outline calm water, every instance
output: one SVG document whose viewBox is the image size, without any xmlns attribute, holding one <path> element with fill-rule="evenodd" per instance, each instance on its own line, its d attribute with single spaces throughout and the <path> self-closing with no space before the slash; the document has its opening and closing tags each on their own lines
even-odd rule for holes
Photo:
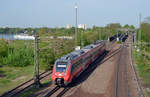
<svg viewBox="0 0 150 97">
<path fill-rule="evenodd" d="M 0 39 L 3 39 L 1 38 L 8 40 L 15 40 L 14 35 L 12 34 L 0 34 Z"/>
</svg>

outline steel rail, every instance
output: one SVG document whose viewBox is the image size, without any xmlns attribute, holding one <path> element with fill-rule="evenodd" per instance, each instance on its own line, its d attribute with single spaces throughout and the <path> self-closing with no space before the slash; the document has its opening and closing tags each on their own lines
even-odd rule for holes
<svg viewBox="0 0 150 97">
<path fill-rule="evenodd" d="M 124 64 L 124 69 L 125 77 L 124 75 L 126 84 L 126 89 L 128 97 L 131 97 L 130 90 L 129 92 L 128 79 L 127 68 L 127 64 Z M 129 52 L 128 51 L 128 53 L 129 53 Z"/>
<path fill-rule="evenodd" d="M 120 46 L 119 48 L 115 50 L 112 52 L 108 53 L 107 57 L 106 55 L 104 59 L 100 62 L 96 60 L 92 63 L 91 62 L 91 64 L 95 63 L 93 64 L 101 64 L 107 61 L 112 57 L 118 53 L 120 53 L 118 52 L 122 49 L 121 48 Z M 72 88 L 73 87 L 66 87 L 55 97 L 62 97 L 68 90 Z M 59 88 L 57 87 L 56 87 L 53 89 L 45 96 L 43 97 L 48 97 L 52 96 L 55 92 L 58 92 L 56 91 L 60 89 L 60 86 Z M 58 89 L 57 90 L 57 88 L 58 88 Z"/>
<path fill-rule="evenodd" d="M 72 87 L 66 87 L 55 97 L 61 97 Z"/>
<path fill-rule="evenodd" d="M 10 90 L 8 92 L 6 92 L 0 96 L 0 97 L 6 97 L 7 95 L 9 96 L 9 95 L 12 95 L 12 97 L 20 93 L 34 84 L 34 82 L 31 82 L 34 81 L 34 78 L 31 79 L 21 84 L 18 86 L 12 89 L 12 90 Z M 117 51 L 120 50 L 120 48 L 110 53 L 108 56 L 108 58 L 105 59 L 105 60 L 103 60 L 100 62 L 101 64 L 108 60 L 110 58 L 114 55 L 118 53 Z M 49 71 L 46 71 L 40 74 L 40 80 L 41 80 L 53 72 L 51 70 L 50 73 L 47 74 L 46 73 L 49 72 Z M 13 94 L 12 94 L 14 90 L 14 91 L 17 90 L 19 88 L 27 84 L 27 83 L 32 83 L 30 85 L 28 85 L 17 92 Z M 109 42 L 113 44 L 115 41 Z M 68 91 L 70 88 L 69 89 L 67 88 Z M 45 73 L 46 75 L 44 75 Z M 43 74 L 44 76 L 42 76 Z M 115 52 L 115 53 L 114 53 Z M 110 54 L 111 54 L 111 55 Z M 110 55 L 110 56 L 109 56 Z M 106 57 L 107 57 L 107 56 Z M 66 90 L 65 91 L 66 91 Z"/>
<path fill-rule="evenodd" d="M 121 53 L 123 48 L 123 46 L 120 51 L 119 60 L 118 58 L 119 61 L 117 65 L 117 71 L 115 75 L 116 79 L 115 77 L 115 89 L 114 89 L 115 91 L 114 94 L 115 92 L 114 97 L 118 97 L 118 93 L 117 95 L 118 89 L 118 85 L 119 73 L 119 66 L 121 57 Z"/>
<path fill-rule="evenodd" d="M 114 94 L 115 92 L 114 97 L 120 97 L 118 96 L 119 90 L 119 80 L 120 68 L 121 70 L 120 66 L 122 58 L 123 52 L 124 54 L 125 44 L 123 44 L 122 48 L 121 48 L 119 57 L 116 71 L 115 76 L 116 76 L 115 81 L 115 89 Z M 128 81 L 127 76 L 128 78 L 127 73 L 127 64 L 124 64 L 123 68 L 124 66 L 123 70 L 124 68 L 123 72 L 124 72 L 125 83 L 126 89 L 126 93 L 128 97 L 131 97 L 128 85 Z"/>
<path fill-rule="evenodd" d="M 130 65 L 134 74 L 134 80 L 136 81 L 137 89 L 138 87 L 139 96 L 141 97 L 145 97 L 145 96 L 140 85 L 139 78 L 138 80 L 138 75 L 135 68 L 133 64 L 133 57 L 132 44 L 130 49 L 131 55 L 131 61 Z"/>
<path fill-rule="evenodd" d="M 47 92 L 49 93 L 44 96 L 46 97 L 50 97 L 52 95 L 62 87 L 57 86 L 55 87 L 49 92 Z"/>
<path fill-rule="evenodd" d="M 23 83 L 16 87 L 11 90 L 10 90 L 7 92 L 6 92 L 0 96 L 1 97 L 5 97 L 11 95 L 11 97 L 12 97 L 18 94 L 26 89 L 34 84 L 34 78 L 31 79 Z M 46 71 L 40 74 L 40 80 L 41 80 L 53 72 L 51 71 Z M 24 86 L 25 85 L 29 83 L 32 83 L 28 85 L 21 89 L 15 93 L 12 92 L 15 92 L 15 90 L 19 89 L 19 88 Z M 46 74 L 47 72 L 48 74 Z M 49 72 L 50 73 L 48 73 L 48 72 Z M 47 75 L 44 75 L 45 74 Z"/>
</svg>

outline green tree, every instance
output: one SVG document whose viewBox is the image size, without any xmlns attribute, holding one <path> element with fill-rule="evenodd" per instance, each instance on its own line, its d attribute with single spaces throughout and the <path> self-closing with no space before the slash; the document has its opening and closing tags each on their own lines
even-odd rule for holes
<svg viewBox="0 0 150 97">
<path fill-rule="evenodd" d="M 112 24 L 108 24 L 105 28 L 105 30 L 108 32 L 106 32 L 108 36 L 112 36 L 112 35 L 117 33 L 118 29 L 122 28 L 123 27 L 119 24 L 121 23 L 110 23 Z"/>
<path fill-rule="evenodd" d="M 131 24 L 130 29 L 135 29 L 134 25 L 132 25 Z"/>
<path fill-rule="evenodd" d="M 39 57 L 40 63 L 40 65 L 44 67 L 45 69 L 49 69 L 50 65 L 53 65 L 55 61 L 55 55 L 53 49 L 43 49 L 45 50 L 41 51 L 39 56 L 40 58 Z M 51 69 L 52 69 L 52 68 L 51 67 Z"/>
<path fill-rule="evenodd" d="M 141 25 L 142 33 L 142 39 L 145 41 L 150 42 L 150 24 L 146 23 L 142 23 Z"/>
<path fill-rule="evenodd" d="M 127 28 L 127 30 L 130 26 L 127 24 L 123 26 L 125 27 L 123 28 Z"/>
<path fill-rule="evenodd" d="M 1 39 L 0 42 L 0 57 L 6 57 L 8 54 L 8 42 L 3 39 Z"/>
</svg>

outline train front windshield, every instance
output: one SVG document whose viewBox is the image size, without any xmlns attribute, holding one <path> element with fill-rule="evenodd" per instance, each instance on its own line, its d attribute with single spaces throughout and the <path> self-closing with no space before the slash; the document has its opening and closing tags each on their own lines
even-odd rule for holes
<svg viewBox="0 0 150 97">
<path fill-rule="evenodd" d="M 67 64 L 69 63 L 65 62 L 56 62 L 56 72 L 61 72 L 59 73 L 64 72 L 65 72 L 67 67 Z"/>
</svg>

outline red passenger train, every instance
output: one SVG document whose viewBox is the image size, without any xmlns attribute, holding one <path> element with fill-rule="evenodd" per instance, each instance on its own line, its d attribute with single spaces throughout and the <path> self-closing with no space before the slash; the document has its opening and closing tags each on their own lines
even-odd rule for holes
<svg viewBox="0 0 150 97">
<path fill-rule="evenodd" d="M 53 68 L 52 75 L 51 77 L 52 81 L 57 85 L 62 86 L 66 85 L 65 86 L 69 83 L 76 77 L 82 73 L 89 65 L 90 64 L 95 60 L 101 55 L 105 52 L 106 44 L 106 42 L 104 41 L 98 41 L 95 43 L 84 47 L 80 50 L 77 50 L 70 53 L 64 56 L 59 59 L 57 59 Z"/>
</svg>

